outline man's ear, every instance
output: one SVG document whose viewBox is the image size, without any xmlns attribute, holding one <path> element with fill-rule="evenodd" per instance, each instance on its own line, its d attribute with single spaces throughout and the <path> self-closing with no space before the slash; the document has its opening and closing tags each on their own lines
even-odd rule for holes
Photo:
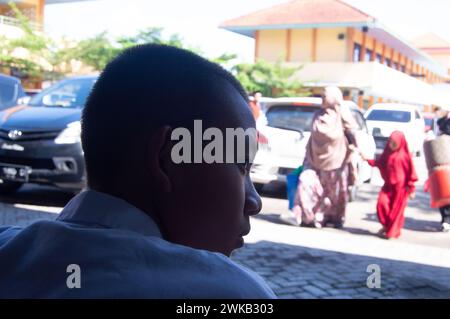
<svg viewBox="0 0 450 319">
<path fill-rule="evenodd" d="M 154 185 L 158 185 L 159 189 L 164 192 L 170 192 L 172 189 L 172 183 L 167 172 L 168 165 L 171 160 L 171 144 L 170 135 L 172 130 L 169 126 L 165 126 L 156 129 L 148 142 L 147 163 L 151 178 L 153 179 Z"/>
</svg>

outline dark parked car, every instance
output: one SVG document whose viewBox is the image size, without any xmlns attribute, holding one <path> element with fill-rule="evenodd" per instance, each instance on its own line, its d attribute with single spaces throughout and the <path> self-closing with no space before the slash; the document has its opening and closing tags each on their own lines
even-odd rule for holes
<svg viewBox="0 0 450 319">
<path fill-rule="evenodd" d="M 26 95 L 19 79 L 11 76 L 3 75 L 5 74 L 0 74 L 0 111 L 5 109 L 16 105 L 20 103 L 20 99 L 26 96 Z"/>
<path fill-rule="evenodd" d="M 0 193 L 14 192 L 25 183 L 34 183 L 52 185 L 77 191 L 85 186 L 85 174 L 83 154 L 80 139 L 80 125 L 81 111 L 92 88 L 97 78 L 96 76 L 87 76 L 67 79 L 59 82 L 31 98 L 27 106 L 12 108 L 0 112 L 0 182 Z"/>
</svg>

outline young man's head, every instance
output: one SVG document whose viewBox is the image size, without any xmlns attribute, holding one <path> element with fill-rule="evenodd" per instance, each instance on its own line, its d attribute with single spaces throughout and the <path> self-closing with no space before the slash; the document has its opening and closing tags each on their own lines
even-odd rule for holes
<svg viewBox="0 0 450 319">
<path fill-rule="evenodd" d="M 167 241 L 197 248 L 220 252 L 228 255 L 242 244 L 242 236 L 249 232 L 249 216 L 257 214 L 261 208 L 261 201 L 249 178 L 249 163 L 176 163 L 172 157 L 172 148 L 178 142 L 171 139 L 172 131 L 177 128 L 186 128 L 190 131 L 194 145 L 194 120 L 201 120 L 203 128 L 215 127 L 222 131 L 225 137 L 225 128 L 255 128 L 255 123 L 245 93 L 238 81 L 221 67 L 187 51 L 168 46 L 144 45 L 127 50 L 108 65 L 96 83 L 83 112 L 82 123 L 82 140 L 86 163 L 89 188 L 119 196 L 141 209 L 154 218 Z"/>
</svg>

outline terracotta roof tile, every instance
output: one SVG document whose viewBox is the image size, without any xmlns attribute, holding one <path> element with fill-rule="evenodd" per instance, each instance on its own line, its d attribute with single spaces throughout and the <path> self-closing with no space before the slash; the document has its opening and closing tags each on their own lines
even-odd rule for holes
<svg viewBox="0 0 450 319">
<path fill-rule="evenodd" d="M 433 33 L 427 33 L 418 37 L 411 42 L 417 47 L 420 48 L 450 48 L 450 43 L 439 36 Z"/>
<path fill-rule="evenodd" d="M 331 23 L 360 22 L 374 20 L 374 18 L 363 12 L 339 0 L 296 0 L 277 5 L 233 19 L 224 22 L 220 27 L 238 27 L 279 25 L 296 24 Z"/>
</svg>

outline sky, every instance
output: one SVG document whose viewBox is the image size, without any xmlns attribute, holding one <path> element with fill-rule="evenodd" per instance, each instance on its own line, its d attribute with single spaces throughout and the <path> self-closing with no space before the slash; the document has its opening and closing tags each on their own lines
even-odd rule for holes
<svg viewBox="0 0 450 319">
<path fill-rule="evenodd" d="M 179 33 L 187 44 L 199 48 L 209 57 L 216 57 L 224 53 L 236 53 L 242 61 L 252 61 L 254 50 L 254 43 L 253 39 L 217 28 L 219 24 L 226 20 L 277 4 L 287 2 L 287 0 L 95 0 L 83 2 L 47 5 L 45 9 L 45 30 L 52 36 L 64 36 L 71 38 L 80 39 L 93 36 L 107 30 L 112 36 L 133 34 L 136 30 L 148 27 L 163 27 L 167 34 Z M 450 41 L 450 20 L 447 16 L 450 12 L 450 0 L 344 0 L 348 3 L 377 18 L 391 30 L 405 39 L 411 39 L 426 32 L 431 31 Z"/>
</svg>

